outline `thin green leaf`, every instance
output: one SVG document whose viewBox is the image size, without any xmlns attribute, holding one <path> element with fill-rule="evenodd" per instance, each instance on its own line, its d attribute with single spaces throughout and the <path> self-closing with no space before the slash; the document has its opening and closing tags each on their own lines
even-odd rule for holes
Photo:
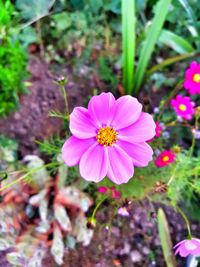
<svg viewBox="0 0 200 267">
<path fill-rule="evenodd" d="M 122 0 L 122 39 L 123 61 L 123 83 L 124 89 L 126 93 L 131 94 L 133 87 L 134 71 L 134 67 L 135 45 L 135 19 L 136 21 L 135 14 L 135 0 Z"/>
<path fill-rule="evenodd" d="M 142 83 L 149 61 L 155 45 L 158 39 L 161 30 L 167 15 L 169 6 L 171 2 L 171 0 L 160 0 L 156 6 L 155 13 L 152 23 L 148 32 L 141 51 L 135 77 L 137 78 L 135 80 L 134 93 L 138 93 L 140 87 Z"/>
<path fill-rule="evenodd" d="M 195 50 L 189 42 L 181 37 L 170 31 L 164 29 L 161 33 L 159 39 L 160 42 L 170 47 L 178 53 L 182 55 L 183 54 L 187 53 L 191 53 L 195 51 Z"/>
<path fill-rule="evenodd" d="M 154 66 L 150 69 L 147 72 L 147 76 L 149 76 L 153 74 L 155 72 L 156 72 L 165 67 L 175 63 L 189 58 L 194 57 L 198 54 L 194 53 L 188 53 L 186 54 L 180 55 L 169 58 Z"/>
<path fill-rule="evenodd" d="M 173 254 L 172 251 L 172 244 L 169 231 L 167 220 L 164 212 L 163 209 L 160 208 L 158 211 L 157 220 L 158 218 L 158 230 L 162 248 L 165 260 L 167 267 L 175 267 L 176 265 L 175 259 Z"/>
</svg>

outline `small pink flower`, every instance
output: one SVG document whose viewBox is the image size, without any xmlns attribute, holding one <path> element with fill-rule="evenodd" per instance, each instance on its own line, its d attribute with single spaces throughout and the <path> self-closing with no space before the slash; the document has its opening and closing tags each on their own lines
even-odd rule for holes
<svg viewBox="0 0 200 267">
<path fill-rule="evenodd" d="M 194 112 L 195 114 L 195 108 L 194 110 L 195 103 L 192 101 L 191 101 L 190 97 L 179 95 L 177 95 L 176 98 L 171 100 L 171 104 L 178 116 L 179 116 L 187 120 L 188 120 L 192 119 Z"/>
<path fill-rule="evenodd" d="M 163 129 L 163 128 L 159 122 L 155 122 L 156 124 L 155 132 L 155 136 L 151 139 L 146 142 L 152 142 L 156 136 L 157 139 L 158 138 L 159 138 L 162 133 Z"/>
<path fill-rule="evenodd" d="M 186 71 L 185 76 L 184 87 L 188 90 L 190 94 L 200 94 L 200 64 L 196 63 L 198 62 L 193 61 L 190 65 L 190 66 Z"/>
<path fill-rule="evenodd" d="M 157 138 L 161 136 L 163 129 L 163 128 L 159 122 L 156 122 L 156 126 L 155 133 L 156 131 L 155 137 Z"/>
<path fill-rule="evenodd" d="M 174 246 L 174 249 L 176 249 L 175 254 L 175 255 L 179 254 L 182 257 L 187 257 L 188 255 L 199 256 L 200 256 L 200 239 L 194 238 L 190 239 L 184 240 L 180 242 Z"/>
<path fill-rule="evenodd" d="M 118 210 L 117 214 L 122 216 L 125 217 L 129 217 L 130 215 L 126 207 L 120 207 Z"/>
<path fill-rule="evenodd" d="M 88 109 L 81 107 L 76 107 L 71 114 L 69 127 L 72 135 L 64 144 L 62 148 L 62 157 L 67 166 L 73 166 L 79 164 L 80 173 L 83 178 L 88 181 L 99 182 L 106 176 L 112 181 L 117 184 L 127 183 L 133 176 L 134 170 L 134 166 L 145 167 L 152 159 L 153 151 L 146 141 L 152 138 L 155 134 L 155 124 L 151 115 L 142 111 L 142 106 L 137 99 L 129 95 L 123 96 L 116 100 L 111 93 L 103 93 L 98 96 L 93 96 L 89 102 Z"/>
<path fill-rule="evenodd" d="M 98 188 L 98 192 L 104 194 L 106 194 L 108 191 L 107 187 L 103 186 L 101 186 Z"/>
<path fill-rule="evenodd" d="M 159 155 L 155 161 L 155 165 L 158 167 L 164 167 L 168 165 L 173 162 L 174 162 L 175 158 L 175 154 L 169 150 L 166 150 L 164 151 Z"/>
</svg>

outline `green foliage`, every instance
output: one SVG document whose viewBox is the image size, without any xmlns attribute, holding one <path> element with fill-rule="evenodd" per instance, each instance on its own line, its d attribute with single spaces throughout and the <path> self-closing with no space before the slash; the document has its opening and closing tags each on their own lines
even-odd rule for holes
<svg viewBox="0 0 200 267">
<path fill-rule="evenodd" d="M 11 25 L 11 20 L 14 9 L 14 8 L 10 1 L 8 0 L 5 1 L 5 4 L 3 0 L 0 0 L 0 31 L 0 38 L 3 38 L 5 33 L 6 33 Z"/>
<path fill-rule="evenodd" d="M 12 5 L 9 0 L 4 3 L 0 0 L 0 44 L 1 42 L 0 51 L 0 104 L 1 102 L 0 111 L 0 117 L 4 117 L 17 108 L 19 103 L 19 94 L 25 92 L 25 87 L 23 81 L 27 76 L 26 67 L 27 60 L 25 51 L 23 50 L 18 41 L 13 41 L 12 36 L 10 32 L 11 22 L 14 10 Z"/>
<path fill-rule="evenodd" d="M 115 74 L 113 72 L 111 66 L 109 66 L 109 63 L 107 59 L 106 61 L 106 58 L 101 56 L 100 58 L 99 56 L 99 74 L 101 79 L 107 82 L 111 85 L 112 89 L 114 87 L 116 87 L 117 82 L 117 78 Z"/>
<path fill-rule="evenodd" d="M 176 265 L 176 264 L 173 252 L 172 251 L 172 244 L 171 240 L 170 235 L 168 224 L 164 211 L 160 208 L 158 211 L 158 217 L 157 215 L 158 223 L 158 230 L 162 248 L 165 260 L 167 267 L 175 267 Z"/>
<path fill-rule="evenodd" d="M 67 12 L 67 11 L 56 14 L 52 16 L 51 31 L 52 39 L 53 37 L 57 42 L 58 48 L 67 48 L 71 44 L 78 41 L 82 38 L 86 39 L 86 43 L 90 42 L 87 40 L 94 40 L 94 38 L 98 38 L 99 36 L 104 37 L 104 27 L 100 24 L 102 24 L 105 18 L 104 13 L 97 17 L 91 10 L 87 5 L 82 11 L 76 10 L 73 12 Z"/>
<path fill-rule="evenodd" d="M 52 158 L 55 158 L 59 153 L 60 155 L 61 148 L 64 141 L 57 136 L 58 137 L 52 137 L 41 142 L 40 141 L 36 141 L 37 144 L 39 144 L 39 147 L 40 151 L 46 155 L 47 155 Z"/>
<path fill-rule="evenodd" d="M 21 12 L 21 16 L 25 19 L 31 21 L 35 21 L 48 14 L 49 11 L 55 2 L 55 0 L 41 0 L 37 1 L 31 0 L 17 0 L 16 3 L 16 8 L 20 10 Z"/>
<path fill-rule="evenodd" d="M 0 170 L 2 166 L 1 167 L 2 162 L 6 162 L 8 163 L 15 162 L 17 159 L 17 153 L 18 145 L 16 141 L 12 139 L 5 137 L 7 136 L 0 135 Z"/>
<path fill-rule="evenodd" d="M 0 111 L 0 117 L 4 117 L 17 108 L 19 104 L 19 94 L 26 92 L 24 87 L 23 80 L 26 76 L 26 55 L 18 42 L 13 43 L 8 39 L 4 41 L 4 45 L 0 47 L 0 93 L 1 91 L 0 98 L 0 104 L 1 102 Z"/>
<path fill-rule="evenodd" d="M 170 31 L 166 30 L 163 29 L 160 35 L 159 40 L 160 42 L 165 44 L 172 48 L 172 49 L 178 53 L 184 55 L 182 54 L 191 53 L 195 51 L 195 50 L 189 42 L 183 38 Z"/>
<path fill-rule="evenodd" d="M 158 39 L 160 32 L 162 28 L 167 15 L 169 6 L 171 2 L 171 0 L 160 0 L 157 4 L 155 8 L 155 14 L 150 27 L 147 33 L 147 35 L 143 44 L 142 49 L 139 56 L 139 60 L 136 71 L 135 79 L 134 92 L 137 94 L 142 83 L 148 64 L 156 43 Z"/>
<path fill-rule="evenodd" d="M 34 28 L 30 26 L 28 26 L 21 30 L 18 34 L 18 36 L 20 43 L 22 43 L 25 48 L 29 46 L 29 45 L 33 43 L 37 43 L 38 41 L 38 36 L 37 36 L 35 28 Z"/>
<path fill-rule="evenodd" d="M 159 181 L 167 181 L 167 179 L 169 179 L 170 168 L 173 166 L 169 166 L 167 167 L 162 169 L 158 168 L 153 164 L 155 163 L 151 163 L 145 168 L 135 168 L 135 170 L 134 177 L 127 182 L 129 183 L 119 185 L 119 186 L 116 185 L 109 180 L 108 179 L 104 179 L 100 184 L 102 186 L 108 186 L 110 187 L 115 186 L 116 189 L 122 193 L 122 197 L 125 198 L 133 198 L 139 200 L 141 200 L 148 196 L 148 193 L 153 192 L 153 188 L 156 182 Z"/>
<path fill-rule="evenodd" d="M 135 0 L 122 0 L 122 38 L 123 60 L 123 83 L 124 89 L 126 93 L 131 94 L 133 89 L 134 73 L 133 74 L 134 69 L 135 47 L 135 25 L 136 21 L 135 10 Z"/>
<path fill-rule="evenodd" d="M 190 212 L 190 216 L 194 217 L 199 219 L 198 206 L 200 195 L 200 185 L 199 181 L 200 175 L 200 156 L 196 157 L 189 157 L 188 152 L 184 151 L 177 155 L 177 161 L 176 168 L 173 174 L 173 178 L 168 189 L 167 194 L 173 206 L 175 206 L 179 203 L 183 203 L 186 210 Z"/>
<path fill-rule="evenodd" d="M 199 1 L 197 0 L 176 0 L 172 3 L 170 11 L 167 18 L 168 22 L 170 22 L 169 27 L 170 30 L 174 32 L 178 35 L 187 40 L 190 44 L 194 44 L 198 51 L 200 48 L 200 42 L 198 37 L 198 33 L 200 29 L 199 19 L 200 17 L 200 10 Z"/>
</svg>

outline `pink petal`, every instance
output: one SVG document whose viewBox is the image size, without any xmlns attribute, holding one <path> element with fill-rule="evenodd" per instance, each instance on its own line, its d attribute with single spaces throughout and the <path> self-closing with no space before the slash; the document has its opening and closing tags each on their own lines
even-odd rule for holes
<svg viewBox="0 0 200 267">
<path fill-rule="evenodd" d="M 181 244 L 186 242 L 186 240 L 183 240 L 179 242 L 172 248 L 175 249 L 181 245 Z"/>
<path fill-rule="evenodd" d="M 112 120 L 114 116 L 116 107 L 115 106 L 115 101 L 116 103 L 114 96 L 110 93 L 102 93 L 98 96 L 93 96 L 90 101 L 88 105 L 88 110 L 91 117 L 95 123 L 99 128 L 103 126 L 109 125 Z"/>
<path fill-rule="evenodd" d="M 179 251 L 180 256 L 182 257 L 186 257 L 190 254 L 190 250 L 186 249 L 188 248 L 182 247 L 181 247 Z"/>
<path fill-rule="evenodd" d="M 74 136 L 78 137 L 76 138 L 85 139 L 90 138 L 96 136 L 96 133 L 97 129 L 92 122 L 92 121 L 88 112 L 88 110 L 82 107 L 75 107 L 73 111 L 70 116 L 70 122 L 69 126 L 70 130 Z"/>
<path fill-rule="evenodd" d="M 141 113 L 142 109 L 142 105 L 139 103 L 137 99 L 128 95 L 121 97 L 116 101 L 116 113 L 112 122 L 112 125 L 116 130 L 124 128 L 129 126 L 135 122 L 139 117 Z"/>
<path fill-rule="evenodd" d="M 132 159 L 128 156 L 128 154 L 121 149 L 118 145 L 113 146 L 115 147 L 110 147 L 108 148 L 109 158 L 108 176 L 114 183 L 118 184 L 127 183 L 130 178 L 132 178 L 134 171 L 133 163 Z"/>
<path fill-rule="evenodd" d="M 80 161 L 80 173 L 83 178 L 88 181 L 98 182 L 100 181 L 106 176 L 108 168 L 108 156 L 107 147 L 102 146 L 97 143 L 96 143 L 86 151 L 83 155 Z"/>
<path fill-rule="evenodd" d="M 118 139 L 133 143 L 139 143 L 144 142 L 149 140 L 155 136 L 155 131 L 156 125 L 151 115 L 147 113 L 142 112 L 139 118 L 135 123 L 128 127 L 123 129 L 118 130 Z"/>
<path fill-rule="evenodd" d="M 66 165 L 71 166 L 77 165 L 79 162 L 81 157 L 87 149 L 95 143 L 95 139 L 92 138 L 88 139 L 79 139 L 73 136 L 72 136 L 65 142 L 62 148 L 62 158 L 64 161 Z"/>
<path fill-rule="evenodd" d="M 196 248 L 194 251 L 193 250 L 191 254 L 196 256 L 200 256 L 200 240 L 195 238 L 193 238 L 192 241 L 196 246 Z"/>
<path fill-rule="evenodd" d="M 146 143 L 138 143 L 134 144 L 124 141 L 120 140 L 119 139 L 118 144 L 133 160 L 133 162 L 134 166 L 143 167 L 147 166 L 150 160 L 151 161 L 152 159 L 153 151 L 150 146 Z"/>
</svg>

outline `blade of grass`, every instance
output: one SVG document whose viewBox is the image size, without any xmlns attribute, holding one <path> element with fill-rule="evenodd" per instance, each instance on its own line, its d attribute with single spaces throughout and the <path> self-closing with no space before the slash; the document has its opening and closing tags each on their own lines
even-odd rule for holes
<svg viewBox="0 0 200 267">
<path fill-rule="evenodd" d="M 147 75 L 146 75 L 147 77 L 151 75 L 155 72 L 156 72 L 165 67 L 180 61 L 190 58 L 194 57 L 198 55 L 198 53 L 187 53 L 187 54 L 175 56 L 167 59 L 160 63 L 154 66 L 150 69 L 147 71 Z"/>
<path fill-rule="evenodd" d="M 158 230 L 162 248 L 165 260 L 167 267 L 175 267 L 176 265 L 175 258 L 172 252 L 172 244 L 169 231 L 167 220 L 164 212 L 163 209 L 160 208 L 158 211 L 157 220 L 158 218 Z"/>
<path fill-rule="evenodd" d="M 132 93 L 133 86 L 134 72 L 134 68 L 135 46 L 135 20 L 136 22 L 135 15 L 135 0 L 122 0 L 122 42 L 123 64 L 123 85 L 125 93 L 130 94 Z"/>
<path fill-rule="evenodd" d="M 164 29 L 161 32 L 159 39 L 159 43 L 160 42 L 170 47 L 178 53 L 182 55 L 183 54 L 187 53 L 191 53 L 195 51 L 195 49 L 188 41 L 172 32 Z"/>
<path fill-rule="evenodd" d="M 145 73 L 147 67 L 152 53 L 154 49 L 154 47 L 158 39 L 161 30 L 167 15 L 169 6 L 171 2 L 171 0 L 160 0 L 157 4 L 156 6 L 155 13 L 152 23 L 148 32 L 141 51 L 139 58 L 138 67 L 137 65 L 136 73 L 135 78 L 136 76 L 134 87 L 134 94 L 138 93 L 139 90 L 143 80 Z"/>
</svg>

